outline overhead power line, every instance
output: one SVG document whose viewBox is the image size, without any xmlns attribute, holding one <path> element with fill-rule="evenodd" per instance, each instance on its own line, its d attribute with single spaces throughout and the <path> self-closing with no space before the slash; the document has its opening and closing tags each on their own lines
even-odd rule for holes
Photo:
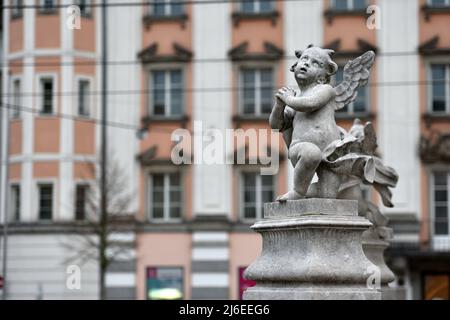
<svg viewBox="0 0 450 320">
<path fill-rule="evenodd" d="M 43 62 L 30 62 L 26 63 L 17 61 L 23 59 L 19 57 L 9 58 L 9 63 L 4 63 L 0 64 L 0 68 L 23 67 L 43 67 L 47 66 L 51 67 L 60 66 L 62 67 L 67 66 L 87 66 L 98 65 L 102 63 L 102 61 L 87 57 L 80 57 L 74 56 L 74 59 L 81 59 L 77 61 L 65 62 L 57 62 L 53 61 Z M 377 53 L 377 57 L 389 56 L 396 57 L 411 56 L 420 55 L 420 53 L 416 51 L 400 51 L 396 52 L 381 52 Z M 232 60 L 228 58 L 194 58 L 185 63 L 213 63 L 232 62 Z M 135 60 L 111 60 L 106 62 L 108 66 L 132 65 L 137 64 L 146 64 L 137 59 Z M 293 55 L 280 56 L 280 60 L 288 60 L 295 59 L 297 58 Z M 40 59 L 45 58 L 52 59 L 61 57 L 63 55 L 50 55 L 52 56 L 40 57 Z"/>
<path fill-rule="evenodd" d="M 232 3 L 239 3 L 243 0 L 181 0 L 174 0 L 170 2 L 175 5 L 179 4 L 192 5 L 208 5 Z M 157 4 L 161 4 L 161 2 L 155 1 L 147 1 L 149 0 L 137 2 L 135 1 L 123 2 L 119 1 L 115 2 L 110 2 L 106 4 L 106 7 L 128 7 L 147 6 Z M 32 5 L 8 5 L 2 7 L 5 9 L 49 9 L 45 5 L 36 4 Z M 275 0 L 278 2 L 311 2 L 320 1 L 322 0 Z M 88 7 L 100 7 L 102 6 L 101 2 L 97 2 L 93 3 L 91 2 L 83 6 Z M 58 3 L 53 5 L 52 8 L 65 8 L 72 4 L 62 4 Z M 71 3 L 76 5 L 78 1 L 72 1 L 75 3 Z"/>
<path fill-rule="evenodd" d="M 396 81 L 382 82 L 369 82 L 365 87 L 387 87 L 410 86 L 420 86 L 436 84 L 448 84 L 450 81 L 431 81 L 428 80 L 424 81 L 402 81 L 394 82 Z M 190 87 L 192 88 L 181 88 L 176 90 L 183 93 L 202 92 L 235 92 L 245 89 L 241 86 L 237 86 L 233 87 L 222 87 L 200 88 Z M 107 91 L 107 95 L 121 96 L 144 95 L 154 92 L 156 89 L 148 89 L 138 90 L 111 90 Z M 77 91 L 68 91 L 64 92 L 58 91 L 53 93 L 54 96 L 76 96 L 80 93 Z M 20 92 L 20 97 L 34 97 L 43 95 L 39 92 Z M 93 91 L 86 91 L 85 94 L 92 96 L 102 95 L 102 90 L 95 90 Z M 15 97 L 16 93 L 7 93 L 0 95 L 0 97 Z M 176 89 L 164 88 L 166 89 L 158 89 L 156 91 L 172 91 Z M 264 88 L 261 86 L 256 86 L 252 87 L 246 87 L 249 88 L 259 89 Z M 275 93 L 276 89 L 272 92 Z"/>
</svg>

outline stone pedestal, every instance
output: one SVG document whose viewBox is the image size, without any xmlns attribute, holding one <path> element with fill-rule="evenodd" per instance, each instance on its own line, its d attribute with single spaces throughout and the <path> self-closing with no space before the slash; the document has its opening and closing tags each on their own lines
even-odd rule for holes
<svg viewBox="0 0 450 320">
<path fill-rule="evenodd" d="M 321 199 L 305 199 L 281 203 L 266 203 L 264 209 L 264 219 L 254 224 L 251 229 L 261 234 L 263 242 L 263 249 L 260 257 L 247 268 L 244 277 L 256 281 L 256 286 L 247 289 L 244 294 L 245 300 L 299 299 L 381 299 L 381 294 L 379 290 L 373 289 L 367 285 L 368 279 L 375 267 L 365 256 L 362 247 L 362 233 L 373 225 L 366 219 L 357 215 L 358 208 L 357 201 L 349 200 Z"/>
</svg>

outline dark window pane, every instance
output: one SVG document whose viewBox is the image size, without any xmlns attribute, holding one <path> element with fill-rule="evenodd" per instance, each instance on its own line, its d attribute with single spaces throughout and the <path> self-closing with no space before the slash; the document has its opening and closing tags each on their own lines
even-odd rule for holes
<svg viewBox="0 0 450 320">
<path fill-rule="evenodd" d="M 434 175 L 434 184 L 437 186 L 447 186 L 447 173 L 443 172 L 436 172 Z"/>
<path fill-rule="evenodd" d="M 446 65 L 433 65 L 432 68 L 432 111 L 437 112 L 442 112 L 446 111 L 445 101 L 446 99 L 446 92 L 445 75 Z"/>
<path fill-rule="evenodd" d="M 262 69 L 260 72 L 260 77 L 261 85 L 260 92 L 261 108 L 260 113 L 264 114 L 268 114 L 270 113 L 272 109 L 273 97 L 273 73 L 271 69 Z"/>
<path fill-rule="evenodd" d="M 273 194 L 273 191 L 271 190 L 265 190 L 267 191 L 262 191 L 262 206 L 264 203 L 271 202 L 274 200 Z"/>
<path fill-rule="evenodd" d="M 41 83 L 42 85 L 42 108 L 41 113 L 44 114 L 49 114 L 53 112 L 53 83 L 52 79 L 43 79 Z"/>
<path fill-rule="evenodd" d="M 269 175 L 263 175 L 261 176 L 262 186 L 265 187 L 272 187 L 273 181 L 273 176 Z"/>
<path fill-rule="evenodd" d="M 42 185 L 40 186 L 39 187 L 39 219 L 44 220 L 48 220 L 52 219 L 52 217 L 53 189 L 52 185 Z"/>
<path fill-rule="evenodd" d="M 254 0 L 244 0 L 243 2 L 242 0 L 242 5 L 241 7 L 243 12 L 251 13 L 254 12 L 255 5 Z"/>
<path fill-rule="evenodd" d="M 88 187 L 84 185 L 78 185 L 76 186 L 75 205 L 75 216 L 76 220 L 84 220 L 86 217 L 86 203 L 87 193 Z"/>
<path fill-rule="evenodd" d="M 247 219 L 256 219 L 256 207 L 252 206 L 250 207 L 245 207 L 244 210 L 244 218 Z"/>
<path fill-rule="evenodd" d="M 431 6 L 442 7 L 446 5 L 446 0 L 431 0 Z"/>
<path fill-rule="evenodd" d="M 449 223 L 448 218 L 448 207 L 446 206 L 436 206 L 435 209 L 435 234 L 438 235 L 446 235 L 449 233 L 448 226 Z"/>
<path fill-rule="evenodd" d="M 154 175 L 153 176 L 153 187 L 163 187 L 164 185 L 164 175 L 160 174 L 156 174 Z"/>
<path fill-rule="evenodd" d="M 163 204 L 164 200 L 164 195 L 163 191 L 160 191 L 154 190 L 152 196 L 152 201 L 155 203 L 159 204 Z"/>
<path fill-rule="evenodd" d="M 353 0 L 353 8 L 356 9 L 365 9 L 366 5 L 366 0 Z"/>
<path fill-rule="evenodd" d="M 357 113 L 358 112 L 363 113 L 361 112 L 366 112 L 367 108 L 366 107 L 367 98 L 366 100 L 366 88 L 364 87 L 359 89 L 358 88 L 358 93 L 357 97 L 354 101 L 353 104 L 353 112 Z"/>
<path fill-rule="evenodd" d="M 89 12 L 88 1 L 86 0 L 78 0 L 78 5 L 80 9 L 80 13 L 84 15 Z"/>
<path fill-rule="evenodd" d="M 44 0 L 42 5 L 42 9 L 45 10 L 51 10 L 55 8 L 55 0 Z"/>
<path fill-rule="evenodd" d="M 89 92 L 89 82 L 85 80 L 80 80 L 78 84 L 78 90 L 79 88 L 78 97 L 78 114 L 84 116 L 89 116 L 89 104 L 88 106 L 89 100 L 88 96 Z"/>
<path fill-rule="evenodd" d="M 181 216 L 181 208 L 178 204 L 177 206 L 171 206 L 170 209 L 170 218 L 175 219 L 179 219 Z"/>
<path fill-rule="evenodd" d="M 20 196 L 21 198 L 20 191 L 20 186 L 16 185 L 11 187 L 11 216 L 14 221 L 20 221 L 20 211 L 21 201 Z"/>
<path fill-rule="evenodd" d="M 156 219 L 162 219 L 164 216 L 164 211 L 162 206 L 155 206 L 157 205 L 153 206 L 153 218 Z"/>
<path fill-rule="evenodd" d="M 165 1 L 163 0 L 154 0 L 153 9 L 153 14 L 159 16 L 163 16 L 165 13 Z"/>
<path fill-rule="evenodd" d="M 180 186 L 180 174 L 178 173 L 174 173 L 170 174 L 170 186 L 178 186 L 176 187 Z"/>
<path fill-rule="evenodd" d="M 251 190 L 249 191 L 245 191 L 244 194 L 244 203 L 254 203 L 256 200 L 256 194 L 255 190 Z"/>
<path fill-rule="evenodd" d="M 169 4 L 171 5 L 171 15 L 179 15 L 183 14 L 183 3 L 182 5 L 181 0 L 172 0 L 173 3 Z"/>
<path fill-rule="evenodd" d="M 334 3 L 334 5 L 335 9 L 340 10 L 347 10 L 348 8 L 348 0 L 335 0 Z"/>
<path fill-rule="evenodd" d="M 273 10 L 272 7 L 273 9 L 272 3 L 273 5 L 273 1 L 267 0 L 260 0 L 260 12 L 269 12 Z"/>
<path fill-rule="evenodd" d="M 435 201 L 440 202 L 446 202 L 447 200 L 447 190 L 436 190 L 435 193 Z"/>
<path fill-rule="evenodd" d="M 171 98 L 171 115 L 181 115 L 182 113 L 182 74 L 180 70 L 173 70 L 171 71 L 170 72 L 170 80 L 171 92 L 170 90 Z"/>
<path fill-rule="evenodd" d="M 173 116 L 177 116 L 182 115 L 182 90 L 180 89 L 171 89 L 171 115 Z"/>
<path fill-rule="evenodd" d="M 181 192 L 179 191 L 170 191 L 170 202 L 172 203 L 176 203 L 174 202 L 178 203 L 181 202 Z"/>
<path fill-rule="evenodd" d="M 256 176 L 255 174 L 247 173 L 248 174 L 244 174 L 244 185 L 245 189 L 249 188 L 255 188 L 256 184 Z"/>
</svg>

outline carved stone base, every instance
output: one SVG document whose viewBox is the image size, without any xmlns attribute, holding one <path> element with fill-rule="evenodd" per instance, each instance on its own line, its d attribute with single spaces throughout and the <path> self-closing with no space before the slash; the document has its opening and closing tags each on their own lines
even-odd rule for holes
<svg viewBox="0 0 450 320">
<path fill-rule="evenodd" d="M 245 278 L 257 281 L 255 286 L 246 290 L 243 297 L 247 300 L 264 299 L 334 299 L 338 300 L 347 299 L 381 299 L 381 292 L 367 285 L 371 270 L 376 268 L 365 256 L 362 247 L 362 233 L 370 227 L 371 223 L 366 219 L 357 215 L 357 202 L 350 200 L 320 199 L 306 199 L 282 203 L 265 203 L 264 214 L 265 219 L 254 224 L 251 228 L 262 235 L 263 247 L 261 256 L 245 270 Z"/>
<path fill-rule="evenodd" d="M 392 228 L 383 227 L 375 228 L 371 227 L 363 233 L 363 250 L 367 258 L 379 268 L 379 281 L 378 285 L 381 286 L 382 300 L 393 300 L 398 299 L 398 294 L 396 289 L 389 287 L 389 283 L 395 280 L 395 276 L 391 269 L 385 264 L 384 253 L 385 249 L 389 246 L 389 242 L 380 238 L 379 233 L 381 231 L 390 238 L 392 235 Z"/>
</svg>

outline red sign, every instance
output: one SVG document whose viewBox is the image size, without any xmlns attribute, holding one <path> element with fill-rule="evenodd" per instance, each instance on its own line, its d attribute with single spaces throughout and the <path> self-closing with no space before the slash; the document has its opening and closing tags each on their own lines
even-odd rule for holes
<svg viewBox="0 0 450 320">
<path fill-rule="evenodd" d="M 252 280 L 248 280 L 244 278 L 244 272 L 246 268 L 247 267 L 240 267 L 238 268 L 239 278 L 239 299 L 242 300 L 243 294 L 244 292 L 247 288 L 252 287 L 256 285 L 256 282 Z"/>
</svg>

